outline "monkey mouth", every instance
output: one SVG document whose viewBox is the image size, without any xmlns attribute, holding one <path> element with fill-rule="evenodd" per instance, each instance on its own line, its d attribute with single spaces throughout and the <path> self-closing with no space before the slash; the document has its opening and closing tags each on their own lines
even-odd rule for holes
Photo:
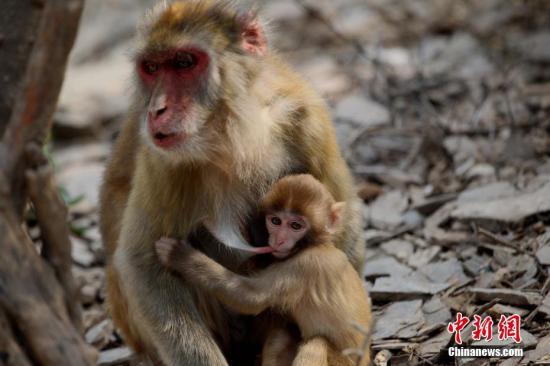
<svg viewBox="0 0 550 366">
<path fill-rule="evenodd" d="M 157 132 L 153 134 L 153 140 L 156 146 L 161 148 L 166 149 L 174 147 L 180 143 L 185 139 L 185 133 L 169 133 Z"/>
</svg>

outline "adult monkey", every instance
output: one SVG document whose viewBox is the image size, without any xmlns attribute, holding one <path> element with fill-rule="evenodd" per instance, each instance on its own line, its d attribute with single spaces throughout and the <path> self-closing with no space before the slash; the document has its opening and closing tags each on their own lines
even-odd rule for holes
<svg viewBox="0 0 550 366">
<path fill-rule="evenodd" d="M 228 365 L 224 355 L 232 336 L 228 312 L 215 299 L 196 289 L 190 288 L 163 268 L 154 252 L 154 243 L 163 236 L 192 239 L 197 247 L 228 268 L 236 269 L 243 258 L 238 251 L 225 249 L 205 232 L 200 223 L 207 217 L 224 237 L 240 236 L 239 228 L 251 219 L 260 198 L 277 179 L 290 173 L 309 173 L 325 184 L 336 200 L 348 202 L 343 217 L 344 224 L 334 241 L 346 253 L 357 270 L 362 265 L 364 246 L 358 199 L 355 195 L 350 174 L 339 152 L 328 113 L 321 99 L 268 47 L 264 29 L 253 13 L 241 13 L 230 3 L 204 0 L 164 2 L 152 11 L 140 31 L 141 44 L 136 55 L 137 88 L 133 106 L 117 140 L 105 173 L 100 202 L 101 229 L 109 259 L 107 269 L 108 301 L 115 324 L 120 328 L 127 343 L 138 352 L 169 365 Z"/>
</svg>

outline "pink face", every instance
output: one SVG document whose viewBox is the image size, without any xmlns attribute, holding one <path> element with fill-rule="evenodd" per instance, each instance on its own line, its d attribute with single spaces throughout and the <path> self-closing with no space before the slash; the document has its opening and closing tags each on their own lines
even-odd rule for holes
<svg viewBox="0 0 550 366">
<path fill-rule="evenodd" d="M 298 241 L 303 238 L 309 229 L 309 224 L 306 218 L 300 215 L 287 212 L 277 212 L 275 213 L 266 215 L 266 224 L 269 235 L 269 245 L 272 250 L 273 256 L 277 258 L 284 258 L 288 256 Z"/>
<path fill-rule="evenodd" d="M 137 62 L 137 68 L 138 74 L 145 88 L 149 90 L 151 96 L 147 110 L 147 131 L 155 146 L 162 149 L 171 149 L 183 143 L 197 128 L 192 124 L 197 123 L 195 120 L 197 97 L 202 92 L 200 89 L 210 63 L 209 55 L 200 49 L 195 47 L 184 48 L 142 55 Z"/>
</svg>

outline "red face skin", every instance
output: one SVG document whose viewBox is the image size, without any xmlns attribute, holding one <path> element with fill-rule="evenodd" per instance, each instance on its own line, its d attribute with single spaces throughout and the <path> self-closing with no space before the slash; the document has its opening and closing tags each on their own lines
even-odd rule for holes
<svg viewBox="0 0 550 366">
<path fill-rule="evenodd" d="M 137 65 L 138 74 L 145 87 L 151 91 L 151 98 L 147 110 L 147 128 L 152 140 L 156 146 L 162 149 L 170 149 L 176 147 L 185 141 L 191 128 L 185 124 L 193 123 L 193 114 L 194 98 L 197 94 L 201 85 L 201 80 L 204 76 L 210 63 L 209 55 L 197 47 L 188 47 L 150 54 L 146 54 L 139 58 Z"/>
</svg>

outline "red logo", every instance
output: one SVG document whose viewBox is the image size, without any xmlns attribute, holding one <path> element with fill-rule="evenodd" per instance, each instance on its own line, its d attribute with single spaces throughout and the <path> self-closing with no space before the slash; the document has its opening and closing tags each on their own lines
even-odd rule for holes
<svg viewBox="0 0 550 366">
<path fill-rule="evenodd" d="M 455 335 L 455 343 L 458 344 L 462 344 L 461 334 L 460 333 L 466 326 L 470 321 L 467 317 L 463 317 L 462 313 L 458 312 L 457 311 L 456 317 L 457 321 L 449 323 L 447 328 L 448 332 L 452 334 L 453 332 Z"/>
<path fill-rule="evenodd" d="M 517 343 L 521 343 L 521 317 L 516 314 L 508 316 L 502 315 L 501 316 L 497 326 L 498 330 L 498 339 L 502 341 L 511 338 Z M 493 338 L 493 327 L 494 323 L 493 319 L 489 316 L 482 318 L 478 315 L 474 315 L 473 320 L 471 324 L 473 328 L 472 335 L 472 339 L 477 341 L 483 339 L 490 342 Z M 462 344 L 461 331 L 470 323 L 470 319 L 457 312 L 455 321 L 448 324 L 447 329 L 450 334 L 454 334 L 455 344 Z"/>
<path fill-rule="evenodd" d="M 521 323 L 521 317 L 516 314 L 507 317 L 502 314 L 498 324 L 498 340 L 504 340 L 508 338 L 512 338 L 516 343 L 521 343 L 521 335 L 520 331 Z"/>
</svg>

